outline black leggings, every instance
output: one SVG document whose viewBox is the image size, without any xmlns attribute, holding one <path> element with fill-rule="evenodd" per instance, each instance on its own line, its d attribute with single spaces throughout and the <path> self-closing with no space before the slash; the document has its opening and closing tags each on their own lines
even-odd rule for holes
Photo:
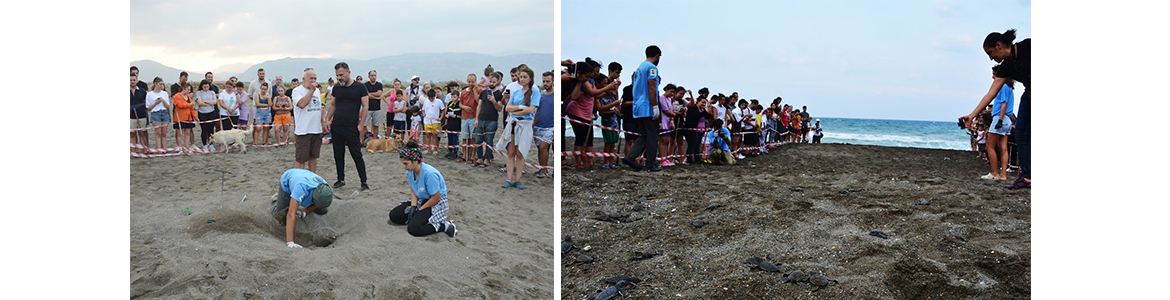
<svg viewBox="0 0 1170 300">
<path fill-rule="evenodd" d="M 409 201 L 403 201 L 389 212 L 389 219 L 394 223 L 400 225 L 407 225 L 408 233 L 417 237 L 425 236 L 439 232 L 440 230 L 435 230 L 434 226 L 428 223 L 433 210 L 429 208 L 417 211 L 407 224 L 407 216 L 403 210 L 410 205 Z M 440 229 L 445 229 L 446 224 L 442 224 Z"/>
<path fill-rule="evenodd" d="M 361 137 L 356 126 L 338 126 L 331 128 L 334 157 L 336 163 L 337 181 L 345 181 L 344 170 L 345 161 L 344 159 L 346 148 L 348 148 L 357 170 L 360 179 L 362 183 L 366 183 L 367 179 L 364 161 L 360 150 L 361 144 Z"/>
<path fill-rule="evenodd" d="M 203 145 L 207 145 L 210 137 L 214 132 L 215 124 L 212 122 L 205 123 L 200 123 L 201 133 L 201 140 Z M 214 112 L 209 113 L 199 113 L 198 116 L 200 121 L 208 121 L 216 119 L 218 117 Z"/>
<path fill-rule="evenodd" d="M 593 147 L 593 135 L 592 126 L 574 122 L 570 122 L 575 136 L 574 146 L 581 147 Z M 589 123 L 589 122 L 579 117 L 569 114 L 568 117 L 573 120 Z"/>
<path fill-rule="evenodd" d="M 690 163 L 698 161 L 700 153 L 700 146 L 703 132 L 690 130 L 685 130 L 687 131 L 682 131 L 684 139 L 686 140 L 687 146 L 686 155 L 687 153 L 686 161 Z"/>
</svg>

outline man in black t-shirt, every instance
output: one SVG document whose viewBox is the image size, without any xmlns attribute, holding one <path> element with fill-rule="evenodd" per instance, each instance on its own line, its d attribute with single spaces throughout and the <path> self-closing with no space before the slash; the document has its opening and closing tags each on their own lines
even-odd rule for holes
<svg viewBox="0 0 1170 300">
<path fill-rule="evenodd" d="M 501 72 L 494 72 L 489 77 L 489 81 L 488 88 L 480 92 L 480 104 L 473 133 L 474 142 L 477 146 L 476 153 L 477 160 L 475 166 L 482 167 L 490 166 L 491 160 L 495 157 L 492 151 L 481 145 L 485 142 L 490 144 L 494 144 L 495 133 L 498 128 L 499 122 L 499 110 L 503 109 L 505 101 L 503 98 L 502 91 L 497 89 L 503 76 Z"/>
<path fill-rule="evenodd" d="M 368 132 L 372 133 L 375 139 L 379 130 L 379 126 L 383 123 L 385 116 L 381 109 L 381 99 L 383 87 L 381 83 L 377 82 L 377 71 L 373 70 L 368 72 L 369 82 L 362 85 L 367 89 L 369 97 L 368 106 L 369 104 L 368 114 L 363 125 L 366 126 L 362 129 L 368 129 L 368 131 L 363 130 L 363 137 Z"/>
<path fill-rule="evenodd" d="M 338 82 L 333 88 L 332 95 L 333 101 L 328 102 L 327 116 L 323 128 L 325 133 L 332 133 L 332 142 L 337 174 L 337 180 L 333 186 L 334 189 L 344 186 L 344 156 L 347 147 L 357 169 L 361 182 L 361 190 L 369 190 L 364 162 L 360 149 L 362 140 L 360 130 L 367 116 L 369 104 L 369 93 L 362 84 L 358 84 L 351 79 L 349 66 L 344 61 L 335 65 L 335 70 Z"/>
<path fill-rule="evenodd" d="M 150 89 L 146 83 L 142 81 L 138 81 L 137 85 L 135 86 L 144 91 L 149 91 Z M 135 66 L 131 66 L 131 72 L 134 76 L 138 76 L 139 74 L 139 69 Z"/>
<path fill-rule="evenodd" d="M 147 91 L 137 86 L 142 82 L 138 80 L 136 69 L 132 69 L 130 77 L 130 127 L 132 130 L 137 129 L 144 129 L 130 132 L 130 140 L 132 144 L 138 144 L 149 145 L 149 135 L 145 129 L 148 127 L 149 120 L 145 105 L 145 101 Z"/>
<path fill-rule="evenodd" d="M 188 78 L 188 74 L 185 70 L 180 73 L 180 77 L 178 82 L 173 84 L 170 88 L 170 96 L 173 98 L 175 94 L 181 93 L 180 88 L 183 83 L 187 83 Z"/>
</svg>

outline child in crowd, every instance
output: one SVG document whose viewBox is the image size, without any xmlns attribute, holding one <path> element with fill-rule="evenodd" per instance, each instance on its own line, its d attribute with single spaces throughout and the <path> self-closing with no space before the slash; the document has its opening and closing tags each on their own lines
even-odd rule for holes
<svg viewBox="0 0 1170 300">
<path fill-rule="evenodd" d="M 409 109 L 411 123 L 409 135 L 410 140 L 419 141 L 419 136 L 422 129 L 422 117 L 420 114 L 420 110 L 418 106 L 414 106 Z"/>
</svg>

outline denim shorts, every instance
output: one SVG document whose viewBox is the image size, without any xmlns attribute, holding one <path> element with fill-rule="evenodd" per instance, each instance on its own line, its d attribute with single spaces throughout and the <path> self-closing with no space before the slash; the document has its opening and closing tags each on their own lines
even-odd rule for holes
<svg viewBox="0 0 1170 300">
<path fill-rule="evenodd" d="M 272 124 L 273 122 L 271 111 L 267 109 L 257 109 L 254 116 L 256 124 Z"/>
<path fill-rule="evenodd" d="M 472 134 L 474 131 L 474 126 L 477 119 L 463 119 L 461 123 L 461 129 L 459 137 L 461 139 L 473 139 Z"/>
<path fill-rule="evenodd" d="M 151 123 L 160 124 L 167 123 L 171 123 L 170 112 L 166 110 L 162 110 L 158 111 L 150 111 L 150 119 Z"/>
<path fill-rule="evenodd" d="M 1010 118 L 1004 117 L 1003 122 L 1001 128 L 997 129 L 995 128 L 995 124 L 1000 120 L 1000 116 L 996 115 L 989 126 L 988 130 L 990 133 L 997 134 L 1002 136 L 1006 136 L 1011 133 L 1012 121 Z"/>
<path fill-rule="evenodd" d="M 533 134 L 534 142 L 538 144 L 542 142 L 551 144 L 553 140 L 554 128 L 533 127 Z"/>
</svg>

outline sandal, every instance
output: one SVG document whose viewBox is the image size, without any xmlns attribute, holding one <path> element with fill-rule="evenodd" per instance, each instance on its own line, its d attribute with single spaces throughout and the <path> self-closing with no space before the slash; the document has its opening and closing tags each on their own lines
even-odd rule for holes
<svg viewBox="0 0 1170 300">
<path fill-rule="evenodd" d="M 547 176 L 547 172 L 544 168 L 533 175 L 537 178 L 546 178 Z"/>
<path fill-rule="evenodd" d="M 1013 190 L 1025 188 L 1029 188 L 1030 190 L 1030 182 L 1024 180 L 1021 176 L 1015 183 L 1008 187 L 1006 188 Z"/>
</svg>

